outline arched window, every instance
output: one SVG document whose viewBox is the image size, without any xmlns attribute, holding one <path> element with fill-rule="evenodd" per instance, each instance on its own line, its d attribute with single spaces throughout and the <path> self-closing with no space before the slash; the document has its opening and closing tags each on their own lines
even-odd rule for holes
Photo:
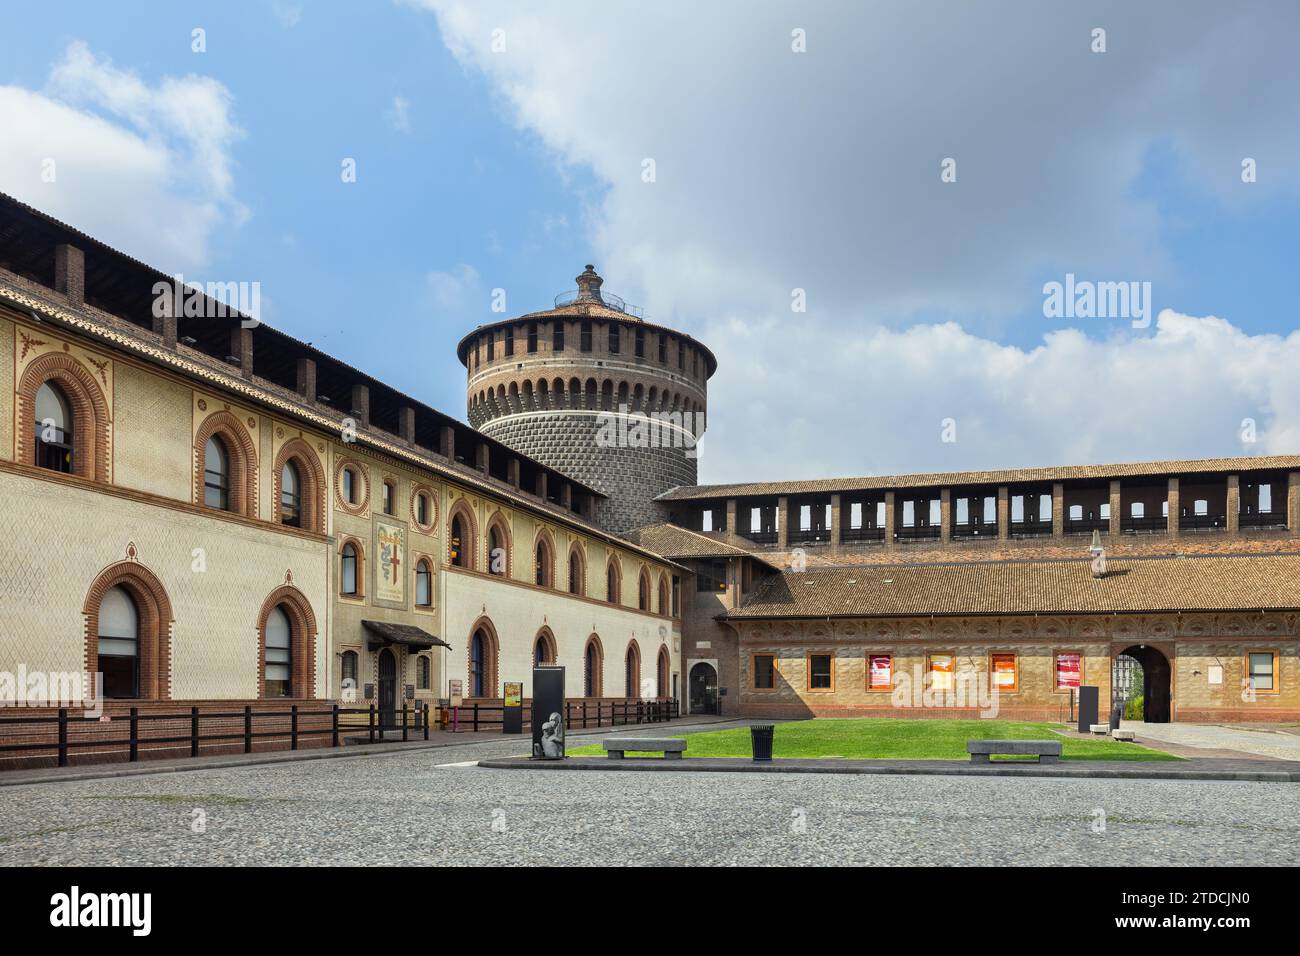
<svg viewBox="0 0 1300 956">
<path fill-rule="evenodd" d="M 282 524 L 294 527 L 302 527 L 302 492 L 301 475 L 297 464 L 291 460 L 284 462 L 281 476 L 280 501 L 280 520 Z"/>
<path fill-rule="evenodd" d="M 267 619 L 264 632 L 264 697 L 293 697 L 292 664 L 292 629 L 288 615 L 281 606 L 276 606 L 271 611 Z"/>
<path fill-rule="evenodd" d="M 224 442 L 214 434 L 206 442 L 204 452 L 204 503 L 209 507 L 230 511 L 230 463 L 229 454 Z"/>
<path fill-rule="evenodd" d="M 356 652 L 348 650 L 342 654 L 341 675 L 342 689 L 354 691 L 357 687 L 358 656 Z"/>
<path fill-rule="evenodd" d="M 629 698 L 640 698 L 640 658 L 638 645 L 634 641 L 629 644 L 625 658 L 625 696 Z"/>
<path fill-rule="evenodd" d="M 428 529 L 432 526 L 430 496 L 427 491 L 417 491 L 414 500 L 414 517 L 417 525 L 422 529 Z"/>
<path fill-rule="evenodd" d="M 658 657 L 657 680 L 657 697 L 664 698 L 669 698 L 670 660 L 667 648 L 661 646 Z"/>
<path fill-rule="evenodd" d="M 537 543 L 535 555 L 535 582 L 538 586 L 550 587 L 552 582 L 552 563 L 549 543 L 544 539 L 540 539 Z"/>
<path fill-rule="evenodd" d="M 415 599 L 417 606 L 427 607 L 432 604 L 432 577 L 430 563 L 425 559 L 421 559 L 417 562 L 416 571 L 416 592 Z"/>
<path fill-rule="evenodd" d="M 343 500 L 348 504 L 352 505 L 356 505 L 356 475 L 354 471 L 351 467 L 345 467 L 341 473 L 341 484 Z"/>
<path fill-rule="evenodd" d="M 393 483 L 389 481 L 384 481 L 382 493 L 382 507 L 383 513 L 390 516 L 394 513 L 395 489 Z"/>
<path fill-rule="evenodd" d="M 581 596 L 585 591 L 585 564 L 580 551 L 576 546 L 571 549 L 569 557 L 569 593 Z"/>
<path fill-rule="evenodd" d="M 322 534 L 325 530 L 323 490 L 327 487 L 325 476 L 315 450 L 302 438 L 294 438 L 285 443 L 277 454 L 272 471 L 274 477 L 272 500 L 275 505 L 277 519 L 283 524 Z"/>
<path fill-rule="evenodd" d="M 98 667 L 103 676 L 103 696 L 107 698 L 139 698 L 140 654 L 139 613 L 135 602 L 123 587 L 119 585 L 111 588 L 104 594 L 99 608 L 98 631 Z"/>
<path fill-rule="evenodd" d="M 642 611 L 650 611 L 650 583 L 648 574 L 643 567 L 639 575 L 638 586 L 638 608 Z"/>
<path fill-rule="evenodd" d="M 358 594 L 359 566 L 360 559 L 357 546 L 351 542 L 347 542 L 343 547 L 341 553 L 340 584 L 341 594 L 354 595 Z"/>
<path fill-rule="evenodd" d="M 603 659 L 598 639 L 594 635 L 588 642 L 584 656 L 584 696 L 591 698 L 602 696 L 601 691 Z"/>
<path fill-rule="evenodd" d="M 493 521 L 488 530 L 488 567 L 489 573 L 499 576 L 508 576 L 510 568 L 509 537 L 500 521 Z"/>
<path fill-rule="evenodd" d="M 474 632 L 471 642 L 469 666 L 469 688 L 471 697 L 485 697 L 488 683 L 488 637 L 481 628 Z"/>
<path fill-rule="evenodd" d="M 620 577 L 616 559 L 611 559 L 607 567 L 607 602 L 616 604 L 620 602 Z"/>
<path fill-rule="evenodd" d="M 35 395 L 35 465 L 64 473 L 74 473 L 73 420 L 71 406 L 62 390 L 56 385 L 48 381 L 41 384 Z"/>
<path fill-rule="evenodd" d="M 659 578 L 658 595 L 658 614 L 666 616 L 669 614 L 669 593 L 667 579 L 662 573 Z"/>
<path fill-rule="evenodd" d="M 453 517 L 450 527 L 449 553 L 450 561 L 454 567 L 469 567 L 465 545 L 466 539 L 464 532 L 464 524 L 462 518 L 459 514 Z"/>
<path fill-rule="evenodd" d="M 535 640 L 533 658 L 534 667 L 555 663 L 556 654 L 551 636 L 548 631 L 544 630 L 537 635 Z"/>
<path fill-rule="evenodd" d="M 425 690 L 429 689 L 431 684 L 430 675 L 430 659 L 426 656 L 419 657 L 418 672 L 418 689 Z"/>
</svg>

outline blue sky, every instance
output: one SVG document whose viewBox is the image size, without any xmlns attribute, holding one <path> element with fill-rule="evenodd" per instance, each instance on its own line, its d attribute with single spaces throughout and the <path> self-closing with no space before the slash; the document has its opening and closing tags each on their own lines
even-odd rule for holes
<svg viewBox="0 0 1300 956">
<path fill-rule="evenodd" d="M 835 4 L 714 5 L 698 17 L 682 2 L 642 8 L 514 2 L 277 3 L 10 5 L 4 16 L 16 43 L 0 67 L 0 121 L 28 133 L 0 144 L 0 187 L 161 268 L 202 280 L 259 280 L 264 319 L 453 414 L 464 415 L 463 374 L 453 346 L 490 313 L 490 290 L 504 287 L 511 315 L 543 308 L 593 261 L 613 291 L 706 341 L 719 357 L 700 477 L 715 480 L 1300 451 L 1299 341 L 1291 279 L 1300 245 L 1300 82 L 1289 65 L 1297 15 L 1270 7 L 1224 12 L 1211 3 L 1167 4 L 1050 9 L 1009 0 L 984 7 Z M 1101 281 L 1150 281 L 1159 322 L 1047 320 L 1041 286 L 1068 273 Z M 36 181 L 37 158 L 55 154 L 65 163 L 57 186 Z M 1089 50 L 1090 30 L 1103 23 L 1109 35 L 1105 54 Z M 1259 183 L 1240 183 L 1241 157 L 1258 160 Z M 1262 441 L 1243 446 L 1239 423 L 1257 419 Z M 957 183 L 940 184 L 939 161 L 956 156 Z M 808 313 L 790 313 L 792 289 L 807 290 Z M 340 182 L 343 158 L 357 159 L 357 183 Z M 960 440 L 940 442 L 941 422 L 952 417 Z M 640 177 L 645 156 L 658 162 L 656 183 Z M 206 31 L 206 53 L 191 51 L 193 28 Z M 807 31 L 807 52 L 790 49 L 794 29 Z"/>
</svg>

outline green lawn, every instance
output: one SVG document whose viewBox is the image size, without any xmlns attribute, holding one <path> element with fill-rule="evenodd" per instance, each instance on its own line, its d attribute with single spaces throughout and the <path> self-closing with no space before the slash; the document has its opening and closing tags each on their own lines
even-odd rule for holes
<svg viewBox="0 0 1300 956">
<path fill-rule="evenodd" d="M 994 720 L 912 720 L 885 718 L 818 719 L 776 724 L 773 755 L 777 758 L 822 758 L 968 760 L 965 744 L 970 739 L 1062 739 L 1062 758 L 1068 760 L 1177 760 L 1181 758 L 1133 744 L 1104 739 L 1075 740 L 1061 737 L 1054 731 L 1065 727 L 1059 724 Z M 750 731 L 746 728 L 669 735 L 689 740 L 686 757 L 751 757 Z M 603 756 L 603 746 L 596 744 L 568 748 L 569 756 Z M 993 759 L 1034 759 L 993 756 Z"/>
</svg>

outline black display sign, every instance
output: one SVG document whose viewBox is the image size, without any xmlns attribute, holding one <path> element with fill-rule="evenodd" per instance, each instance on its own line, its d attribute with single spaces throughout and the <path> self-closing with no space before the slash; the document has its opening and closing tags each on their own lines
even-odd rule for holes
<svg viewBox="0 0 1300 956">
<path fill-rule="evenodd" d="M 565 755 L 565 670 L 563 666 L 541 666 L 533 668 L 532 724 L 533 746 L 532 756 L 536 759 L 563 759 Z"/>
</svg>

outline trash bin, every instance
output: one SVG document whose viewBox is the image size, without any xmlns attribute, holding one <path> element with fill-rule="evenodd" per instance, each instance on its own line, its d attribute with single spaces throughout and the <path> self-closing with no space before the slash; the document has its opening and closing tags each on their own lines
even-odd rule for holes
<svg viewBox="0 0 1300 956">
<path fill-rule="evenodd" d="M 752 754 L 755 762 L 772 760 L 773 752 L 774 725 L 752 725 L 751 730 Z"/>
</svg>

